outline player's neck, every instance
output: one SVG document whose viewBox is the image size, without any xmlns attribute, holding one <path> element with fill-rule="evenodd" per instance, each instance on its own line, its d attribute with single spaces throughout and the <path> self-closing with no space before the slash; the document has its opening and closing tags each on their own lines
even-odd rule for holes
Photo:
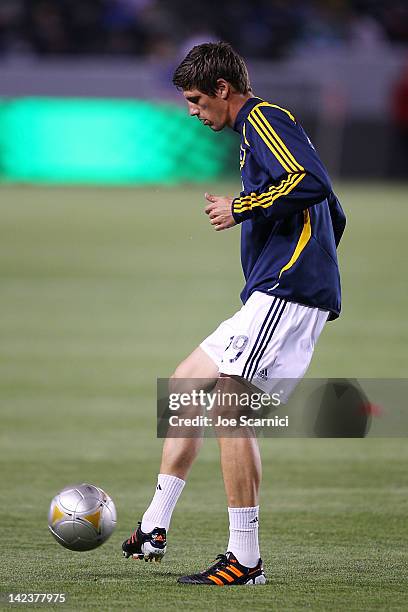
<svg viewBox="0 0 408 612">
<path fill-rule="evenodd" d="M 250 92 L 246 94 L 233 93 L 230 102 L 229 114 L 229 118 L 227 124 L 231 128 L 233 128 L 238 114 L 241 109 L 248 100 L 254 97 L 254 93 Z"/>
</svg>

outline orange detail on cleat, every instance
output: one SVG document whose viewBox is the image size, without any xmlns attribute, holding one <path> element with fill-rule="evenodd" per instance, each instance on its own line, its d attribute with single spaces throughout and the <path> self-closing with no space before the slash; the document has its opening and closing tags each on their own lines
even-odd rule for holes
<svg viewBox="0 0 408 612">
<path fill-rule="evenodd" d="M 229 582 L 233 582 L 234 580 L 234 578 L 225 572 L 221 570 L 219 570 L 218 572 L 217 570 L 217 575 L 219 575 L 223 577 Z"/>
<path fill-rule="evenodd" d="M 216 584 L 220 586 L 224 586 L 224 583 L 220 579 L 213 575 L 209 575 L 208 578 L 214 582 Z"/>
<path fill-rule="evenodd" d="M 228 565 L 226 569 L 230 570 L 233 573 L 238 577 L 239 577 L 243 576 L 243 573 L 235 567 L 230 565 Z"/>
</svg>

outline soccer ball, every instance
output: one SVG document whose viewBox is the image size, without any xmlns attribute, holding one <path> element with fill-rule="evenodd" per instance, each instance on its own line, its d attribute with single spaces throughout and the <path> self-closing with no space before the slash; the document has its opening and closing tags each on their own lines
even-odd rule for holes
<svg viewBox="0 0 408 612">
<path fill-rule="evenodd" d="M 111 535 L 116 525 L 116 510 L 113 500 L 100 488 L 90 484 L 85 483 L 66 487 L 55 496 L 51 502 L 48 519 L 48 525 L 52 534 L 61 545 L 71 550 L 78 551 L 84 551 L 93 549 L 104 543 Z"/>
</svg>

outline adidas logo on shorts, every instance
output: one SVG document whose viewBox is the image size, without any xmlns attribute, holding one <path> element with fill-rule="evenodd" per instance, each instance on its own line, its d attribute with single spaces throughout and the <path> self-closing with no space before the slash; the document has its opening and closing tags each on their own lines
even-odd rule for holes
<svg viewBox="0 0 408 612">
<path fill-rule="evenodd" d="M 268 378 L 268 372 L 267 368 L 262 368 L 264 369 L 259 370 L 256 374 L 257 377 L 263 379 L 263 380 L 267 380 Z"/>
</svg>

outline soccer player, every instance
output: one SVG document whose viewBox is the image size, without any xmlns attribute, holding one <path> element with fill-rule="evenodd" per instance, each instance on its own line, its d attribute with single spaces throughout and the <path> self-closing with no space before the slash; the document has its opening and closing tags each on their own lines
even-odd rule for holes
<svg viewBox="0 0 408 612">
<path fill-rule="evenodd" d="M 327 320 L 337 318 L 340 311 L 340 284 L 336 250 L 345 226 L 345 217 L 325 169 L 308 137 L 292 113 L 253 95 L 245 62 L 226 42 L 196 45 L 176 69 L 172 82 L 183 94 L 188 106 L 189 114 L 216 132 L 228 127 L 240 134 L 240 164 L 243 191 L 236 198 L 207 194 L 205 211 L 216 232 L 241 225 L 241 257 L 245 283 L 241 296 L 243 306 L 234 316 L 225 321 L 192 352 L 176 369 L 172 379 L 205 379 L 207 387 L 223 394 L 250 387 L 271 393 L 275 379 L 300 379 L 305 373 L 311 360 L 315 344 Z M 227 585 L 262 584 L 266 582 L 258 542 L 259 512 L 258 500 L 261 477 L 261 463 L 256 436 L 219 437 L 221 465 L 228 504 L 229 522 L 229 539 L 226 553 L 218 556 L 216 563 L 201 573 L 180 577 L 178 582 L 186 584 Z M 167 437 L 164 444 L 161 465 L 154 496 L 135 532 L 122 546 L 124 556 L 160 560 L 166 550 L 166 535 L 174 509 L 201 444 L 201 438 Z"/>
</svg>

